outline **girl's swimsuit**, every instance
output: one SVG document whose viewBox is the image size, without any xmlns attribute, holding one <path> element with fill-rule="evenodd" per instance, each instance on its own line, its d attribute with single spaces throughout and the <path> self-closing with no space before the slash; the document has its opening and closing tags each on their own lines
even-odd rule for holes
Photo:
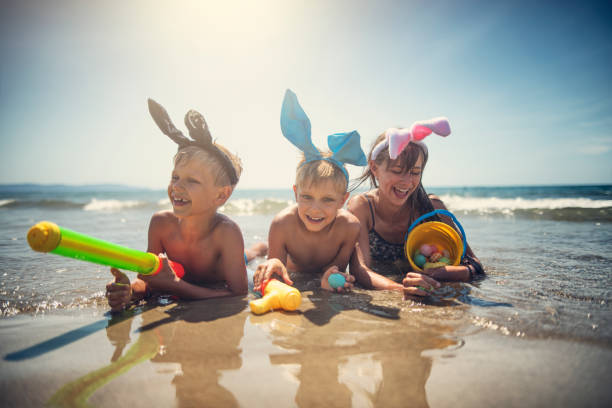
<svg viewBox="0 0 612 408">
<path fill-rule="evenodd" d="M 404 244 L 400 244 L 390 243 L 380 236 L 375 229 L 375 224 L 374 211 L 372 202 L 368 196 L 364 195 L 369 205 L 372 218 L 372 227 L 368 233 L 370 253 L 373 260 L 386 263 L 394 262 L 399 259 L 405 259 Z M 485 275 L 485 272 L 481 264 L 474 258 L 465 254 L 461 264 L 467 266 L 473 266 L 473 268 L 468 267 L 472 280 Z M 440 219 L 436 216 L 436 220 Z"/>
<path fill-rule="evenodd" d="M 373 260 L 386 263 L 395 261 L 404 258 L 404 244 L 402 243 L 398 244 L 389 242 L 380 236 L 375 229 L 375 222 L 373 205 L 369 197 L 364 195 L 369 205 L 372 218 L 372 227 L 368 233 L 370 253 Z"/>
</svg>

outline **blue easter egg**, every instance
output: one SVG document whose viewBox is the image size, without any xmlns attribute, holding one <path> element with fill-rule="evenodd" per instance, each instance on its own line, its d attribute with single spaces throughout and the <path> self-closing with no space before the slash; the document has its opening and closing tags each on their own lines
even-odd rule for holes
<svg viewBox="0 0 612 408">
<path fill-rule="evenodd" d="M 343 287 L 346 282 L 346 279 L 344 275 L 337 273 L 333 273 L 335 274 L 331 274 L 328 278 L 328 282 L 331 287 L 335 289 L 338 288 Z"/>
<path fill-rule="evenodd" d="M 426 257 L 423 255 L 419 253 L 414 258 L 414 262 L 418 267 L 422 268 L 423 266 L 427 261 Z"/>
</svg>

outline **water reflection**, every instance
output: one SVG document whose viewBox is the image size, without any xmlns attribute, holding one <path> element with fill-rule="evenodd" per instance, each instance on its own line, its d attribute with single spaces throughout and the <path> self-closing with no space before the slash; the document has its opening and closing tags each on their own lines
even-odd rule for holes
<svg viewBox="0 0 612 408">
<path fill-rule="evenodd" d="M 220 385 L 218 379 L 222 370 L 238 370 L 242 364 L 238 346 L 243 336 L 244 324 L 247 314 L 243 313 L 247 303 L 242 298 L 193 302 L 165 307 L 146 308 L 110 318 L 106 331 L 107 337 L 114 349 L 109 365 L 89 373 L 65 385 L 52 396 L 48 403 L 52 406 L 84 406 L 92 395 L 116 378 L 146 361 L 150 361 L 154 365 L 159 364 L 163 369 L 174 364 L 179 367 L 172 381 L 176 391 L 176 399 L 179 406 L 199 405 L 203 401 L 213 401 L 220 406 L 228 407 L 239 406 L 231 391 Z M 133 331 L 134 317 L 139 317 L 141 321 L 140 327 Z M 134 392 L 147 394 L 156 391 L 148 387 Z M 150 387 L 155 387 L 157 379 L 153 378 Z"/>
<path fill-rule="evenodd" d="M 431 369 L 431 358 L 422 356 L 422 351 L 445 348 L 454 345 L 455 341 L 441 336 L 451 331 L 450 327 L 437 325 L 428 327 L 409 314 L 391 313 L 391 318 L 382 318 L 375 313 L 364 313 L 363 302 L 374 310 L 394 309 L 384 304 L 389 300 L 384 298 L 381 305 L 377 305 L 369 294 L 333 295 L 317 293 L 305 296 L 311 301 L 305 303 L 301 309 L 303 317 L 276 312 L 261 316 L 253 316 L 250 321 L 267 333 L 272 342 L 283 352 L 269 354 L 271 365 L 294 366 L 299 367 L 295 376 L 299 384 L 294 401 L 298 407 L 331 406 L 374 406 L 378 407 L 401 406 L 427 406 L 425 385 Z"/>
<path fill-rule="evenodd" d="M 142 332 L 159 329 L 164 349 L 150 360 L 154 363 L 178 363 L 182 371 L 175 376 L 172 382 L 176 388 L 176 395 L 179 406 L 202 406 L 205 401 L 214 402 L 213 406 L 226 407 L 235 407 L 239 405 L 232 392 L 219 384 L 220 373 L 225 370 L 239 370 L 242 364 L 241 353 L 239 346 L 244 333 L 244 324 L 247 314 L 242 312 L 246 306 L 246 301 L 226 300 L 222 302 L 212 301 L 183 304 L 167 311 L 168 318 L 146 324 L 143 320 Z"/>
<path fill-rule="evenodd" d="M 401 294 L 358 290 L 350 294 L 332 294 L 319 290 L 313 291 L 303 290 L 303 303 L 298 311 L 291 313 L 276 311 L 259 316 L 249 313 L 245 299 L 221 299 L 139 309 L 132 315 L 127 314 L 110 320 L 105 334 L 113 348 L 108 357 L 109 364 L 62 387 L 49 401 L 50 405 L 65 406 L 107 402 L 107 395 L 114 393 L 120 396 L 129 389 L 147 396 L 144 401 L 166 402 L 180 406 L 291 406 L 306 407 L 363 406 L 382 407 L 405 406 L 428 406 L 425 385 L 430 375 L 433 358 L 426 351 L 448 348 L 458 343 L 451 337 L 455 327 L 442 324 L 437 314 L 453 308 L 423 305 L 415 307 L 401 300 Z M 452 300 L 450 291 L 431 301 L 443 304 Z M 174 389 L 176 395 L 161 394 L 169 385 Z M 147 380 L 144 384 L 135 381 L 136 373 Z"/>
</svg>

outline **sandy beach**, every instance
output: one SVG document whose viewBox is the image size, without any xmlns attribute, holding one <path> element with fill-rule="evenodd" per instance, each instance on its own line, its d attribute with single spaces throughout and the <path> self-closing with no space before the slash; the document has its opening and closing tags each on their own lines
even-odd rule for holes
<svg viewBox="0 0 612 408">
<path fill-rule="evenodd" d="M 609 406 L 612 401 L 611 381 L 612 349 L 606 344 L 531 338 L 505 334 L 492 327 L 478 327 L 470 322 L 468 307 L 450 299 L 419 303 L 397 301 L 398 294 L 357 290 L 349 295 L 331 294 L 306 289 L 298 312 L 275 311 L 257 317 L 248 310 L 248 298 L 238 298 L 140 306 L 119 316 L 112 316 L 102 307 L 60 311 L 34 316 L 24 314 L 0 320 L 0 372 L 0 402 L 2 406 L 49 406 L 148 407 L 154 406 L 353 407 L 456 407 Z"/>
</svg>

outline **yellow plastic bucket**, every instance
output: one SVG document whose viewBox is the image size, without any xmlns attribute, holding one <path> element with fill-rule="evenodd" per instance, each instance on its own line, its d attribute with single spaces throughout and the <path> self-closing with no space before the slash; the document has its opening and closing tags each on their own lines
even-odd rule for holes
<svg viewBox="0 0 612 408">
<path fill-rule="evenodd" d="M 414 271 L 422 271 L 422 269 L 416 265 L 413 258 L 423 244 L 434 244 L 441 250 L 447 250 L 449 254 L 450 265 L 458 265 L 461 261 L 465 253 L 466 244 L 465 235 L 462 227 L 453 214 L 445 210 L 435 210 L 418 218 L 411 226 L 408 231 L 405 246 L 405 254 Z M 441 214 L 450 216 L 461 231 L 461 235 L 453 228 L 445 223 L 437 221 L 430 221 L 418 225 L 421 221 L 436 214 Z"/>
</svg>

